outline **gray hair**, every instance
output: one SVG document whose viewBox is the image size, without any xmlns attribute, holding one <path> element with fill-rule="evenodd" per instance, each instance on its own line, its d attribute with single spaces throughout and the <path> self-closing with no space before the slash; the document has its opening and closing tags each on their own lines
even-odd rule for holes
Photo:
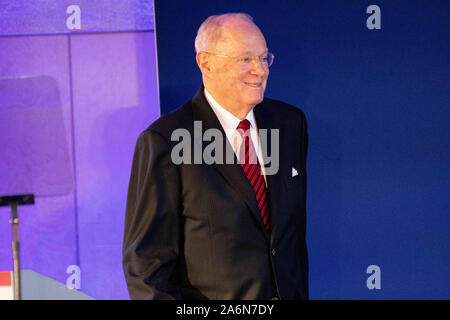
<svg viewBox="0 0 450 320">
<path fill-rule="evenodd" d="M 213 15 L 207 18 L 200 26 L 198 30 L 197 35 L 195 39 L 195 47 L 196 53 L 203 51 L 207 51 L 209 47 L 214 45 L 221 39 L 222 35 L 222 26 L 231 18 L 239 18 L 246 21 L 253 23 L 253 18 L 249 15 L 245 13 L 228 13 L 224 14 L 218 15 Z"/>
</svg>

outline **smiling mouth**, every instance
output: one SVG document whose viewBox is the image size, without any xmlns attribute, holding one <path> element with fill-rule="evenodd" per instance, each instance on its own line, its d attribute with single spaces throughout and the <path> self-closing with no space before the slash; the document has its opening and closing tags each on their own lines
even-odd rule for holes
<svg viewBox="0 0 450 320">
<path fill-rule="evenodd" d="M 246 85 L 254 88 L 258 88 L 262 86 L 262 83 L 260 82 L 244 82 Z"/>
</svg>

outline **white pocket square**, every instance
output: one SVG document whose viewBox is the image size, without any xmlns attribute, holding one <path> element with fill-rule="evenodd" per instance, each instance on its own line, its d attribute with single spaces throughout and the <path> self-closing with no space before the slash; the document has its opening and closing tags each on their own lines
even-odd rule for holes
<svg viewBox="0 0 450 320">
<path fill-rule="evenodd" d="M 292 168 L 292 177 L 294 177 L 298 175 L 298 171 L 294 168 Z"/>
</svg>

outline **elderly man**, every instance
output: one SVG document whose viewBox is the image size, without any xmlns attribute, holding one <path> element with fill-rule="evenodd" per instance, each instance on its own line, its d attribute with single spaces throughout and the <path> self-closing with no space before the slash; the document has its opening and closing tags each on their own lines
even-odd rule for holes
<svg viewBox="0 0 450 320">
<path fill-rule="evenodd" d="M 192 99 L 175 111 L 158 119 L 138 137 L 133 163 L 128 194 L 123 251 L 123 267 L 130 295 L 134 299 L 308 299 L 308 265 L 305 238 L 306 164 L 307 142 L 306 120 L 302 111 L 285 103 L 263 97 L 274 56 L 268 50 L 264 36 L 249 15 L 235 13 L 208 17 L 200 27 L 195 42 L 197 63 L 202 73 L 203 85 Z M 221 134 L 223 142 L 212 154 L 215 161 L 199 160 L 197 150 L 205 157 L 208 146 L 206 132 L 212 130 Z M 190 134 L 187 142 L 191 147 L 175 153 L 179 146 L 178 130 Z M 267 130 L 267 140 L 260 135 L 261 129 Z M 185 160 L 176 159 L 178 154 Z"/>
</svg>

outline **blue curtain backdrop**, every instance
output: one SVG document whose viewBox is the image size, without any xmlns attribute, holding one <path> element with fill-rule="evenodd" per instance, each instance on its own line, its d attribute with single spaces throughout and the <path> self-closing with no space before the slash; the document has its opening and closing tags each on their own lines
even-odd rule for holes
<svg viewBox="0 0 450 320">
<path fill-rule="evenodd" d="M 450 1 L 403 1 L 211 1 L 203 0 L 189 1 L 173 0 L 155 2 L 155 15 L 161 113 L 166 113 L 178 107 L 192 97 L 201 84 L 201 75 L 195 63 L 194 40 L 198 26 L 208 15 L 229 12 L 245 12 L 250 14 L 265 34 L 269 47 L 275 54 L 275 61 L 271 69 L 266 96 L 286 101 L 302 109 L 306 114 L 309 126 L 310 144 L 308 159 L 307 234 L 310 262 L 310 298 L 318 299 L 450 299 L 449 215 L 450 209 L 449 183 L 450 179 L 450 107 L 449 103 Z M 381 11 L 381 29 L 368 30 L 366 20 L 371 16 L 365 10 L 371 5 L 377 5 Z M 381 273 L 381 289 L 368 289 L 366 281 L 370 275 L 366 269 L 371 265 L 379 266 Z"/>
</svg>

